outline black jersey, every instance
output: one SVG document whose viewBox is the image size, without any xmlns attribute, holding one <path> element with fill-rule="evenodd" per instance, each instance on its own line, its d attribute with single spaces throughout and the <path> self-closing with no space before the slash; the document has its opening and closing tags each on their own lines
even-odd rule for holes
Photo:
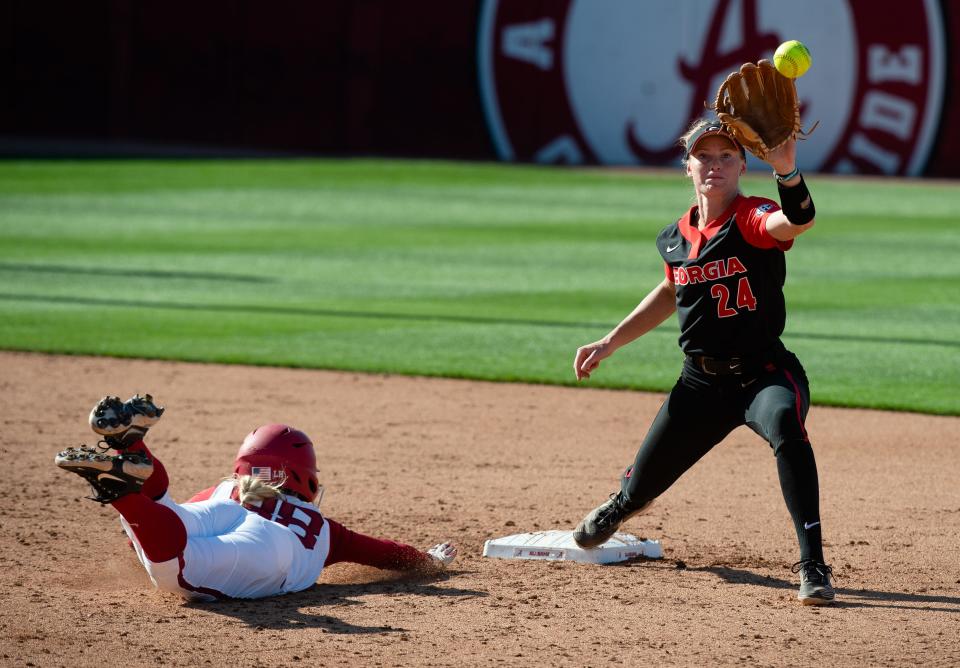
<svg viewBox="0 0 960 668">
<path fill-rule="evenodd" d="M 781 347 L 779 339 L 785 325 L 785 308 L 782 288 L 786 274 L 784 254 L 794 243 L 775 240 L 766 230 L 765 219 L 781 207 L 769 199 L 740 195 L 723 213 L 700 230 L 697 225 L 698 208 L 694 205 L 681 219 L 662 230 L 657 239 L 657 246 L 666 264 L 666 276 L 676 287 L 676 304 L 680 328 L 679 346 L 686 353 L 722 358 L 762 356 Z"/>
</svg>

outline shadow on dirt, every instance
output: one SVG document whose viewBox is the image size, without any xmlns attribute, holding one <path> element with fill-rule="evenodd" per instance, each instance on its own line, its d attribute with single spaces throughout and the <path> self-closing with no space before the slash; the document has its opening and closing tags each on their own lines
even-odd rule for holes
<svg viewBox="0 0 960 668">
<path fill-rule="evenodd" d="M 833 607 L 853 608 L 866 607 L 883 607 L 942 612 L 960 613 L 960 597 L 930 594 L 917 594 L 860 589 L 843 588 L 835 577 L 835 584 L 838 599 Z M 792 590 L 797 588 L 797 583 L 740 569 L 721 566 L 708 566 L 704 567 L 687 567 L 688 571 L 711 573 L 730 583 L 755 585 L 776 589 Z"/>
<path fill-rule="evenodd" d="M 359 598 L 372 595 L 389 595 L 472 598 L 488 596 L 486 592 L 442 586 L 438 584 L 456 573 L 451 573 L 439 580 L 435 577 L 412 577 L 375 582 L 352 584 L 340 584 L 320 583 L 304 591 L 264 599 L 252 600 L 231 599 L 212 603 L 185 603 L 187 607 L 202 609 L 207 612 L 237 619 L 256 631 L 301 628 L 320 628 L 326 632 L 340 634 L 382 634 L 407 632 L 404 628 L 388 624 L 377 626 L 364 626 L 352 624 L 332 615 L 317 613 L 316 608 L 338 608 L 365 604 Z"/>
</svg>

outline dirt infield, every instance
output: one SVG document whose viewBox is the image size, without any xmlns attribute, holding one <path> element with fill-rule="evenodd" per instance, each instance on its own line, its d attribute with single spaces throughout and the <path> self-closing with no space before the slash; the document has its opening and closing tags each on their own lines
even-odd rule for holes
<svg viewBox="0 0 960 668">
<path fill-rule="evenodd" d="M 814 407 L 808 425 L 820 468 L 826 552 L 836 571 L 839 603 L 830 609 L 803 608 L 795 601 L 795 536 L 777 484 L 775 461 L 767 445 L 746 428 L 736 431 L 665 494 L 650 512 L 629 522 L 626 531 L 664 541 L 665 559 L 610 566 L 483 559 L 484 539 L 536 529 L 569 528 L 612 490 L 663 397 L 653 394 L 294 370 L 0 353 L 1 456 L 8 472 L 2 488 L 0 666 L 225 665 L 248 666 L 409 665 L 939 665 L 960 665 L 960 419 Z M 333 565 L 309 591 L 260 601 L 191 605 L 154 589 L 123 538 L 114 510 L 83 500 L 85 483 L 53 467 L 53 455 L 62 447 L 92 442 L 85 417 L 104 393 L 126 395 L 150 391 L 168 410 L 149 441 L 170 472 L 173 497 L 182 500 L 226 475 L 242 436 L 260 423 L 286 420 L 315 437 L 327 492 L 321 510 L 355 530 L 426 547 L 445 538 L 458 542 L 462 556 L 443 579 L 404 578 L 357 566 Z"/>
</svg>

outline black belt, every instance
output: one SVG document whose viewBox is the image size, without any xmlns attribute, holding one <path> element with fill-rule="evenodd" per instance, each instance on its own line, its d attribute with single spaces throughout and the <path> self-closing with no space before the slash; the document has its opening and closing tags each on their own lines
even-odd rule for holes
<svg viewBox="0 0 960 668">
<path fill-rule="evenodd" d="M 742 358 L 714 358 L 701 355 L 687 355 L 687 359 L 691 361 L 694 367 L 709 375 L 739 375 L 756 369 L 756 360 L 749 360 Z"/>
</svg>

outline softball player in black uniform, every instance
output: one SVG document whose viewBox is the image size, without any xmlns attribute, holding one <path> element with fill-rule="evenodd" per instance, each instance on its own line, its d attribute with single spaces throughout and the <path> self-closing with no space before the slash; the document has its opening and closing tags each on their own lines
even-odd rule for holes
<svg viewBox="0 0 960 668">
<path fill-rule="evenodd" d="M 577 349 L 574 366 L 577 379 L 588 378 L 604 358 L 663 322 L 675 309 L 678 313 L 681 347 L 686 356 L 682 373 L 651 426 L 631 466 L 623 474 L 620 491 L 585 517 L 573 534 L 580 546 L 593 548 L 608 540 L 625 520 L 641 512 L 732 430 L 744 423 L 769 442 L 775 454 L 782 491 L 798 535 L 801 559 L 793 569 L 801 574 L 799 598 L 805 605 L 831 604 L 835 595 L 822 551 L 817 468 L 804 425 L 809 403 L 808 382 L 800 362 L 779 341 L 786 321 L 782 288 L 785 278 L 784 252 L 792 246 L 793 239 L 813 226 L 815 211 L 811 196 L 795 164 L 796 150 L 793 139 L 765 157 L 777 177 L 781 205 L 764 198 L 742 196 L 738 180 L 746 169 L 744 148 L 716 121 L 700 120 L 680 139 L 685 151 L 686 172 L 693 182 L 697 204 L 659 234 L 656 245 L 665 263 L 666 278 L 605 338 Z"/>
</svg>

